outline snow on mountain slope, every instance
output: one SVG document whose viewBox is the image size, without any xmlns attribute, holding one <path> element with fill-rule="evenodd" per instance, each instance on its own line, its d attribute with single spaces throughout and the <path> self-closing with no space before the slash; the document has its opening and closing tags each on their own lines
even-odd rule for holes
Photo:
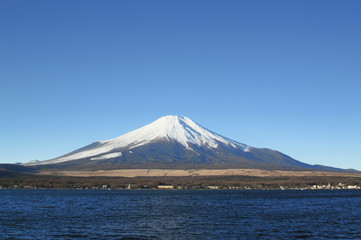
<svg viewBox="0 0 361 240">
<path fill-rule="evenodd" d="M 168 115 L 160 118 L 153 122 L 143 127 L 116 138 L 109 140 L 96 142 L 83 148 L 70 153 L 61 157 L 50 160 L 26 164 L 29 165 L 50 164 L 85 158 L 92 157 L 93 160 L 97 160 L 113 158 L 121 156 L 121 153 L 117 154 L 111 154 L 119 149 L 133 149 L 146 144 L 161 140 L 172 141 L 176 141 L 191 151 L 190 144 L 202 147 L 217 148 L 220 143 L 230 147 L 242 150 L 246 152 L 250 151 L 251 147 L 223 137 L 204 128 L 186 117 Z"/>
<path fill-rule="evenodd" d="M 120 152 L 114 152 L 116 153 L 111 153 L 102 155 L 98 157 L 91 158 L 91 160 L 102 160 L 109 159 L 122 156 L 122 153 Z"/>
</svg>

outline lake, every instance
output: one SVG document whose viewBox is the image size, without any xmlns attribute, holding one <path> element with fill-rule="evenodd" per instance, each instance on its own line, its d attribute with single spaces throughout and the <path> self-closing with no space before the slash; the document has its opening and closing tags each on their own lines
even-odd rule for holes
<svg viewBox="0 0 361 240">
<path fill-rule="evenodd" d="M 1 189 L 0 194 L 0 239 L 156 239 L 361 239 L 361 190 L 327 190 L 283 191 L 231 190 L 227 191 L 217 190 L 113 190 L 23 190 Z"/>
</svg>

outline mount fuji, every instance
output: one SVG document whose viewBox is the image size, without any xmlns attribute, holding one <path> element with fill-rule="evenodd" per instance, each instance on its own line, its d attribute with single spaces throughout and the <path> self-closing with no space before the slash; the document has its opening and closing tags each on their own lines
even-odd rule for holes
<svg viewBox="0 0 361 240">
<path fill-rule="evenodd" d="M 24 164 L 26 166 L 32 166 L 38 168 L 46 168 L 68 170 L 103 170 L 145 168 L 187 169 L 202 168 L 216 169 L 235 168 L 241 168 L 289 170 L 336 170 L 333 168 L 316 165 L 310 165 L 296 160 L 286 155 L 274 150 L 263 148 L 257 148 L 229 139 L 211 131 L 199 125 L 186 117 L 169 115 L 162 117 L 151 123 L 143 127 L 116 138 L 104 141 L 98 141 L 62 156 L 52 159 L 44 161 L 34 161 Z"/>
</svg>

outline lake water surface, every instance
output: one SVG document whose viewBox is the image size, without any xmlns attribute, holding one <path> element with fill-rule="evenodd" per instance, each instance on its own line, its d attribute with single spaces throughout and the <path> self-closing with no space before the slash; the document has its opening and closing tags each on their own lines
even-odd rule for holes
<svg viewBox="0 0 361 240">
<path fill-rule="evenodd" d="M 113 190 L 109 191 L 97 190 L 12 190 L 2 189 L 0 193 L 0 239 L 164 239 L 361 239 L 361 190 L 271 191 L 252 191 L 190 190 L 185 191 L 177 190 Z"/>
</svg>

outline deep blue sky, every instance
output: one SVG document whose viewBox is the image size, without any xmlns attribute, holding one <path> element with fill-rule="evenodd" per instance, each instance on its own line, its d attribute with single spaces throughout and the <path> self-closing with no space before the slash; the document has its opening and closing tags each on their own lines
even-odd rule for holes
<svg viewBox="0 0 361 240">
<path fill-rule="evenodd" d="M 328 165 L 336 167 L 361 169 L 361 1 L 267 1 L 193 1 L 95 1 L 1 0 L 0 8 L 0 162 L 25 162 L 35 159 L 43 160 L 54 158 L 95 141 L 114 138 L 151 122 L 164 115 L 184 115 L 207 128 L 227 137 L 252 146 L 275 149 L 306 163 Z"/>
</svg>

